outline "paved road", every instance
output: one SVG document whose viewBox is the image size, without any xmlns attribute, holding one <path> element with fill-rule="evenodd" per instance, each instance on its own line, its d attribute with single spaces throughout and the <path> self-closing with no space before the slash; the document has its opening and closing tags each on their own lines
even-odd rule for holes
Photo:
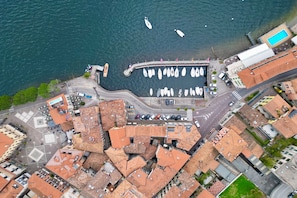
<svg viewBox="0 0 297 198">
<path fill-rule="evenodd" d="M 293 191 L 295 190 L 290 186 L 284 183 L 282 183 L 276 187 L 272 192 L 270 195 L 270 198 L 286 198 L 287 196 L 288 195 Z"/>
</svg>

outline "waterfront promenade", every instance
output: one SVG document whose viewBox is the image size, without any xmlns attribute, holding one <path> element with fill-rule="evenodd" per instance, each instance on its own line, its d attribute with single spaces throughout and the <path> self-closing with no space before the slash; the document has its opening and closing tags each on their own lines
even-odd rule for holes
<svg viewBox="0 0 297 198">
<path fill-rule="evenodd" d="M 138 63 L 130 65 L 125 71 L 124 69 L 124 74 L 126 77 L 130 76 L 133 71 L 137 69 L 140 69 L 148 67 L 164 67 L 179 66 L 183 67 L 192 66 L 209 66 L 210 61 L 208 60 L 186 60 L 178 61 L 180 60 L 174 61 L 165 61 L 161 60 L 159 61 L 154 61 Z"/>
</svg>

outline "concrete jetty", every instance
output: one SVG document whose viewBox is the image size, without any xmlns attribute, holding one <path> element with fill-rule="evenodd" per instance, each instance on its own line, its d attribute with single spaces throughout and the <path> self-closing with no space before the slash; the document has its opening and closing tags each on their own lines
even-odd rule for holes
<svg viewBox="0 0 297 198">
<path fill-rule="evenodd" d="M 123 72 L 126 77 L 130 76 L 132 72 L 136 69 L 140 69 L 148 67 L 163 67 L 178 66 L 182 67 L 193 66 L 209 66 L 209 60 L 184 60 L 180 61 L 154 61 L 138 63 L 130 65 L 128 69 L 124 70 L 124 72 Z"/>
</svg>

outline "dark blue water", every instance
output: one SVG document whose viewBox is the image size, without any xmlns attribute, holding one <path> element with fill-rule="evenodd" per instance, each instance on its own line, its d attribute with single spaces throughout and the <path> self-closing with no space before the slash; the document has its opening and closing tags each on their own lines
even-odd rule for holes
<svg viewBox="0 0 297 198">
<path fill-rule="evenodd" d="M 279 23 L 278 19 L 284 16 L 297 6 L 297 0 L 267 0 L 263 1 L 255 0 L 203 0 L 141 1 L 124 0 L 112 1 L 101 0 L 87 1 L 33 1 L 1 0 L 0 7 L 0 95 L 12 94 L 21 89 L 57 78 L 64 80 L 83 74 L 86 64 L 98 64 L 102 65 L 107 61 L 110 65 L 108 77 L 102 81 L 102 86 L 110 90 L 123 89 L 128 89 L 139 95 L 148 95 L 149 87 L 163 87 L 167 82 L 168 88 L 175 85 L 188 86 L 188 79 L 180 82 L 171 80 L 164 81 L 162 85 L 156 80 L 149 80 L 142 77 L 141 71 L 136 71 L 128 78 L 124 77 L 123 70 L 131 63 L 162 59 L 204 59 L 208 57 L 212 57 L 211 48 L 213 46 L 218 57 L 225 57 L 249 47 L 245 34 L 250 31 L 259 33 L 268 30 Z M 144 26 L 143 16 L 148 16 L 153 25 L 153 30 L 149 30 Z M 186 34 L 186 38 L 179 38 L 172 29 L 179 28 Z M 202 80 L 196 84 L 203 84 Z"/>
</svg>

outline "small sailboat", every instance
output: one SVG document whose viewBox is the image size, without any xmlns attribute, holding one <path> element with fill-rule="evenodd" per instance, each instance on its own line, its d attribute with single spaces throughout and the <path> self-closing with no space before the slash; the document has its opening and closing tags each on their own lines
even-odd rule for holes
<svg viewBox="0 0 297 198">
<path fill-rule="evenodd" d="M 198 77 L 200 76 L 200 73 L 199 68 L 196 68 L 195 72 L 195 76 Z"/>
<path fill-rule="evenodd" d="M 144 19 L 146 27 L 149 29 L 152 29 L 152 25 L 148 19 L 148 17 L 145 17 Z"/>
<path fill-rule="evenodd" d="M 150 96 L 154 95 L 153 94 L 153 90 L 154 89 L 150 88 Z"/>
<path fill-rule="evenodd" d="M 183 96 L 182 95 L 182 89 L 179 89 L 178 96 L 179 97 Z"/>
<path fill-rule="evenodd" d="M 181 75 L 184 76 L 186 75 L 186 69 L 187 68 L 183 67 Z"/>
<path fill-rule="evenodd" d="M 182 31 L 178 29 L 174 29 L 174 30 L 180 37 L 184 37 L 185 35 Z"/>
<path fill-rule="evenodd" d="M 173 67 L 171 67 L 170 71 L 170 75 L 173 77 L 175 72 Z"/>
<path fill-rule="evenodd" d="M 157 97 L 160 97 L 161 93 L 161 89 L 159 87 L 156 94 Z"/>
<path fill-rule="evenodd" d="M 200 95 L 200 88 L 199 87 L 195 87 L 195 89 L 196 95 Z"/>
<path fill-rule="evenodd" d="M 148 77 L 151 78 L 152 76 L 152 70 L 150 69 L 148 69 Z"/>
<path fill-rule="evenodd" d="M 200 67 L 200 76 L 204 76 L 204 71 L 203 67 Z"/>
<path fill-rule="evenodd" d="M 184 95 L 187 96 L 188 96 L 188 94 L 189 90 L 187 89 L 184 90 Z"/>
<path fill-rule="evenodd" d="M 143 70 L 143 75 L 144 77 L 148 77 L 148 74 L 146 69 L 144 67 Z"/>
<path fill-rule="evenodd" d="M 174 94 L 174 91 L 172 87 L 170 90 L 171 97 L 172 96 L 173 98 Z"/>
<path fill-rule="evenodd" d="M 167 68 L 164 68 L 163 71 L 163 72 L 164 77 L 167 73 Z"/>
<path fill-rule="evenodd" d="M 179 77 L 179 69 L 177 67 L 175 70 L 174 76 L 177 78 Z"/>
<path fill-rule="evenodd" d="M 191 77 L 195 77 L 196 75 L 195 70 L 192 66 L 191 71 L 190 75 L 191 73 Z"/>
<path fill-rule="evenodd" d="M 161 80 L 163 75 L 162 76 L 162 72 L 160 68 L 158 70 L 158 79 Z"/>
</svg>

